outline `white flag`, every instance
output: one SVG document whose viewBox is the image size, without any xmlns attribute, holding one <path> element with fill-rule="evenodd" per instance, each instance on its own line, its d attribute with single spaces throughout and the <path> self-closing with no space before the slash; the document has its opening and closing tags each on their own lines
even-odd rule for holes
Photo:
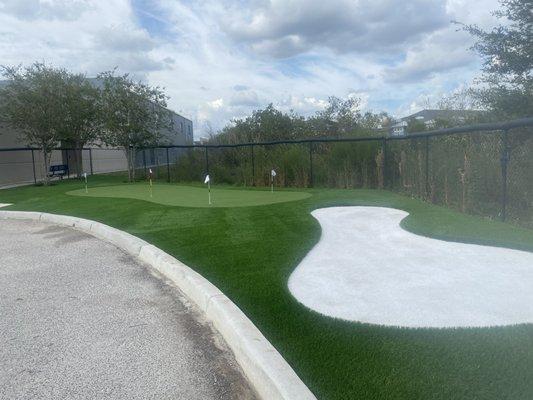
<svg viewBox="0 0 533 400">
<path fill-rule="evenodd" d="M 206 175 L 204 182 L 206 184 L 210 182 L 210 176 L 208 175 Z"/>
<path fill-rule="evenodd" d="M 150 167 L 149 172 L 149 174 L 152 174 L 152 171 Z"/>
<path fill-rule="evenodd" d="M 271 172 L 271 176 L 274 177 L 276 176 L 276 173 L 274 169 L 272 169 Z"/>
<path fill-rule="evenodd" d="M 86 181 L 87 178 L 87 174 L 85 171 L 83 175 Z"/>
</svg>

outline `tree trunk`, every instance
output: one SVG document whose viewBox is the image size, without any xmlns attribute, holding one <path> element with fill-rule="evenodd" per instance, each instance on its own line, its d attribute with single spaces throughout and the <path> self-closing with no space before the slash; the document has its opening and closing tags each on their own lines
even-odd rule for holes
<svg viewBox="0 0 533 400">
<path fill-rule="evenodd" d="M 83 147 L 83 143 L 79 142 L 80 141 L 75 141 L 74 144 L 74 162 L 76 169 L 76 174 L 77 178 L 81 178 L 82 177 L 83 163 L 82 152 Z"/>
<path fill-rule="evenodd" d="M 43 158 L 43 169 L 44 167 L 43 175 L 44 179 L 43 181 L 44 185 L 48 186 L 50 182 L 49 171 L 49 154 L 50 154 L 46 147 L 43 144 L 42 148 Z"/>
</svg>

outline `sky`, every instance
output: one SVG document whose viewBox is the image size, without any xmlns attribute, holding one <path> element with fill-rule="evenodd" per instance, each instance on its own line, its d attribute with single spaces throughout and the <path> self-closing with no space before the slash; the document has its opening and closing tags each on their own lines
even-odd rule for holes
<svg viewBox="0 0 533 400">
<path fill-rule="evenodd" d="M 279 109 L 309 115 L 324 108 L 329 96 L 360 98 L 363 110 L 384 111 L 399 117 L 418 111 L 445 95 L 469 85 L 479 73 L 481 61 L 471 49 L 472 37 L 451 21 L 491 28 L 498 22 L 490 12 L 499 8 L 498 0 L 184 0 L 0 0 L 0 65 L 27 65 L 38 61 L 94 76 L 99 72 L 116 68 L 152 85 L 163 87 L 170 98 L 168 107 L 193 121 L 196 139 L 271 103 Z"/>
</svg>

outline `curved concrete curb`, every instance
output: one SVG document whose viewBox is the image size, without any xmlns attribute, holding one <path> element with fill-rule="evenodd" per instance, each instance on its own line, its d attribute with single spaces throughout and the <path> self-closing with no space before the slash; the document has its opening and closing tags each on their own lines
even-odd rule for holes
<svg viewBox="0 0 533 400">
<path fill-rule="evenodd" d="M 127 233 L 98 222 L 75 217 L 35 212 L 9 211 L 0 211 L 0 219 L 20 219 L 41 221 L 76 228 L 111 243 L 152 266 L 169 279 L 204 312 L 207 318 L 221 334 L 234 353 L 237 360 L 252 385 L 263 400 L 316 400 L 316 398 L 277 351 L 238 307 L 217 288 L 202 276 L 173 257 L 147 242 Z"/>
</svg>

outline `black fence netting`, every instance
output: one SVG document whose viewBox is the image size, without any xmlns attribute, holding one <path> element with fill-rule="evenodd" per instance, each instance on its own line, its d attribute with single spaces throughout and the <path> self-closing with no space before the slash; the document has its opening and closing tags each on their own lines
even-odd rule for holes
<svg viewBox="0 0 533 400">
<path fill-rule="evenodd" d="M 338 142 L 312 143 L 311 154 L 313 169 L 313 186 L 333 188 L 379 188 L 383 187 L 383 159 L 382 146 L 379 141 L 371 141 L 367 142 Z"/>
<path fill-rule="evenodd" d="M 533 228 L 533 117 L 507 122 L 468 126 L 397 137 L 375 136 L 369 137 L 309 139 L 260 143 L 181 145 L 140 149 L 134 153 L 136 178 L 145 179 L 150 168 L 155 179 L 175 183 L 201 183 L 209 173 L 213 183 L 243 186 L 270 186 L 272 180 L 271 171 L 275 169 L 274 185 L 281 187 L 308 188 L 306 187 L 388 189 L 464 212 L 494 218 L 498 218 Z M 75 173 L 76 164 L 86 173 L 103 173 L 126 170 L 127 166 L 124 149 L 91 147 L 77 152 L 70 149 L 59 149 L 52 151 L 50 164 L 68 164 L 70 173 Z M 42 152 L 36 148 L 18 148 L 14 149 L 0 149 L 0 184 L 39 181 L 44 177 Z M 75 160 L 81 158 L 81 165 Z"/>
<path fill-rule="evenodd" d="M 499 152 L 499 140 L 497 135 L 465 134 L 459 134 L 450 136 L 424 137 L 392 142 L 390 152 L 393 165 L 391 175 L 391 189 L 465 212 L 493 216 L 498 215 L 501 201 L 501 178 Z"/>
<path fill-rule="evenodd" d="M 530 128 L 521 128 L 509 131 L 508 138 L 508 147 L 507 156 L 508 160 L 507 181 L 506 216 L 508 219 L 522 225 L 533 228 L 533 134 L 531 126 Z M 505 157 L 505 153 L 500 156 Z"/>
<path fill-rule="evenodd" d="M 259 162 L 255 169 L 256 173 L 255 177 L 257 186 L 266 186 L 270 185 L 271 179 L 271 171 L 274 170 L 276 174 L 275 179 L 275 185 L 282 187 L 305 187 L 309 186 L 310 179 L 309 162 L 309 153 L 305 144 L 297 143 L 292 143 L 288 144 L 281 144 L 256 147 L 258 157 L 253 157 Z"/>
<path fill-rule="evenodd" d="M 247 147 L 221 147 L 217 148 L 207 148 L 208 154 L 207 158 L 208 163 L 205 169 L 212 177 L 214 183 L 229 184 L 243 186 L 249 186 L 253 185 L 252 167 L 251 158 L 251 149 Z"/>
<path fill-rule="evenodd" d="M 207 173 L 206 162 L 206 150 L 203 148 L 198 148 L 193 147 L 189 148 L 179 148 L 180 153 L 176 155 L 176 159 L 170 166 L 170 173 L 169 182 L 184 182 L 188 183 L 193 182 L 200 182 L 203 176 Z"/>
</svg>

